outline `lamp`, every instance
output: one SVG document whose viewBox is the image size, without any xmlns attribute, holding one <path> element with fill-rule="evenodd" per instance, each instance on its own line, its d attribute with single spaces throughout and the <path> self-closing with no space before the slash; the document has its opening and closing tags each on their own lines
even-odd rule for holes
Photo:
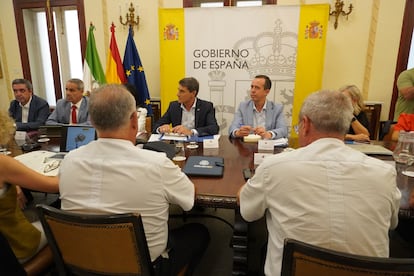
<svg viewBox="0 0 414 276">
<path fill-rule="evenodd" d="M 124 23 L 121 15 L 120 16 L 120 23 L 125 26 L 127 25 L 132 27 L 132 34 L 134 34 L 133 29 L 135 25 L 136 25 L 138 29 L 139 21 L 139 16 L 136 17 L 136 21 L 135 18 L 135 9 L 132 3 L 131 1 L 129 9 L 128 8 L 129 12 L 130 13 L 126 13 L 126 20 Z"/>
<path fill-rule="evenodd" d="M 338 19 L 339 15 L 347 16 L 346 17 L 346 19 L 348 19 L 348 15 L 352 12 L 353 8 L 352 2 L 348 8 L 348 12 L 343 11 L 344 3 L 342 0 L 336 0 L 335 3 L 335 8 L 332 12 L 330 6 L 330 11 L 329 15 L 335 17 L 334 28 L 337 29 L 338 25 Z"/>
</svg>

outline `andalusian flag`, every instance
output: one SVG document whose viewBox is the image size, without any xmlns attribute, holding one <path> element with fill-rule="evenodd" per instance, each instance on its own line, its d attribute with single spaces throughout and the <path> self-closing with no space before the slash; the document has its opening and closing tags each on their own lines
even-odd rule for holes
<svg viewBox="0 0 414 276">
<path fill-rule="evenodd" d="M 109 51 L 107 56 L 106 71 L 105 75 L 107 84 L 108 83 L 114 83 L 118 84 L 125 83 L 127 82 L 122 62 L 120 56 L 117 44 L 115 37 L 115 26 L 113 22 L 110 29 L 111 30 L 110 51 Z"/>
<path fill-rule="evenodd" d="M 255 76 L 261 74 L 268 75 L 272 81 L 272 88 L 267 98 L 284 106 L 284 111 L 289 127 L 297 118 L 297 113 L 305 96 L 321 87 L 325 50 L 326 30 L 329 14 L 329 4 L 316 5 L 288 6 L 267 5 L 259 7 L 237 7 L 215 8 L 159 9 L 160 71 L 162 114 L 166 109 L 170 101 L 177 99 L 176 95 L 179 80 L 185 77 L 195 77 L 201 83 L 198 97 L 213 102 L 221 134 L 228 134 L 227 129 L 234 117 L 235 112 L 240 102 L 250 98 L 249 93 L 251 81 Z M 253 23 L 245 18 L 255 18 Z M 210 22 L 205 24 L 199 22 Z"/>
<path fill-rule="evenodd" d="M 93 88 L 100 87 L 98 86 L 106 83 L 105 75 L 103 71 L 99 56 L 97 50 L 94 36 L 93 31 L 95 28 L 92 23 L 90 25 L 87 42 L 85 59 L 84 64 L 84 75 L 83 73 L 84 88 L 85 92 L 87 91 L 91 92 Z"/>
</svg>

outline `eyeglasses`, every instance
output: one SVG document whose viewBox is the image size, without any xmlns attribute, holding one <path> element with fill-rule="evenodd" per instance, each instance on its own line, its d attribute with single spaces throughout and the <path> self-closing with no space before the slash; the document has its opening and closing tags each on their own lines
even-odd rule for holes
<svg viewBox="0 0 414 276">
<path fill-rule="evenodd" d="M 55 160 L 45 165 L 43 172 L 46 173 L 47 173 L 54 170 L 58 168 L 61 162 L 61 160 Z"/>
</svg>

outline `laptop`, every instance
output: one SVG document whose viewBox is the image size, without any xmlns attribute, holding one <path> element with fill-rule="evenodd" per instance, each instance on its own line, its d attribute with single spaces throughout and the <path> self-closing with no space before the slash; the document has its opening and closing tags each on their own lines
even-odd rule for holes
<svg viewBox="0 0 414 276">
<path fill-rule="evenodd" d="M 97 139 L 97 136 L 95 128 L 91 126 L 79 125 L 63 125 L 62 128 L 61 137 L 60 152 L 68 152 L 72 150 L 76 149 L 93 141 Z"/>
<path fill-rule="evenodd" d="M 183 170 L 184 173 L 189 176 L 199 176 L 218 177 L 222 177 L 224 169 L 224 160 L 222 157 L 200 156 L 190 156 L 187 160 Z"/>
</svg>

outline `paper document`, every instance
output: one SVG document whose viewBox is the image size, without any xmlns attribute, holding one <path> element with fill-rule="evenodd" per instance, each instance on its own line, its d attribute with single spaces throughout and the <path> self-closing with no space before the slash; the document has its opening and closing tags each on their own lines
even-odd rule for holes
<svg viewBox="0 0 414 276">
<path fill-rule="evenodd" d="M 174 133 L 165 133 L 161 135 L 161 140 L 167 140 L 182 141 L 186 141 L 188 138 L 188 136 L 180 134 Z"/>
<path fill-rule="evenodd" d="M 28 167 L 42 174 L 49 176 L 54 176 L 58 175 L 60 163 L 63 158 L 65 153 L 59 153 L 48 151 L 44 151 L 40 150 L 26 153 L 15 157 L 15 159 L 19 161 Z"/>
<path fill-rule="evenodd" d="M 281 138 L 274 140 L 274 146 L 288 146 L 288 139 L 286 138 Z"/>
<path fill-rule="evenodd" d="M 348 146 L 354 149 L 364 153 L 368 155 L 392 155 L 393 153 L 392 151 L 380 145 L 370 144 L 345 144 Z"/>
</svg>

